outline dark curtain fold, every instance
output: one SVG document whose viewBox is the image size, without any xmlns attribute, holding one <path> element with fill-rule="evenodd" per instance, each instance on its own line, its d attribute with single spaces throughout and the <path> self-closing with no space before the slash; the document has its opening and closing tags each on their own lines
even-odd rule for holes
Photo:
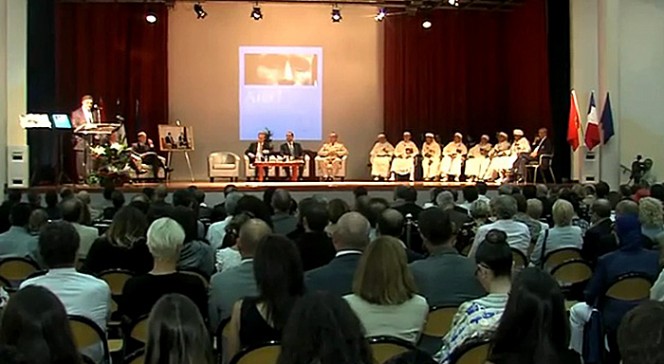
<svg viewBox="0 0 664 364">
<path fill-rule="evenodd" d="M 422 29 L 422 16 L 397 15 L 388 17 L 385 21 L 384 52 L 384 130 L 393 141 L 399 140 L 403 130 L 409 129 L 418 136 L 427 131 L 437 132 L 446 142 L 456 130 L 477 139 L 485 132 L 493 137 L 499 131 L 509 132 L 514 128 L 522 128 L 530 139 L 539 127 L 551 127 L 552 123 L 549 82 L 546 12 L 546 0 L 529 0 L 512 12 L 464 11 L 442 10 L 431 13 L 432 27 L 428 30 Z"/>
<path fill-rule="evenodd" d="M 103 102 L 105 118 L 113 121 L 116 114 L 124 117 L 128 141 L 135 141 L 138 130 L 145 130 L 156 142 L 157 138 L 157 124 L 168 123 L 168 65 L 167 54 L 168 12 L 165 4 L 97 3 L 57 3 L 55 10 L 56 66 L 57 106 L 63 110 L 73 110 L 80 107 L 80 96 L 90 93 L 98 104 Z M 145 15 L 149 10 L 159 17 L 156 23 L 150 24 L 145 21 Z"/>
</svg>

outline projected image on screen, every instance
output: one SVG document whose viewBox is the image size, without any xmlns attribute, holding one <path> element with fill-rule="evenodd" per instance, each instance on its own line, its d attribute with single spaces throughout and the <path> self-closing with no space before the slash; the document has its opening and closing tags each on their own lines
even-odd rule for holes
<svg viewBox="0 0 664 364">
<path fill-rule="evenodd" d="M 320 140 L 322 131 L 322 49 L 318 47 L 240 47 L 239 55 L 240 75 L 239 89 L 240 109 L 240 140 L 255 140 L 258 131 L 268 128 L 272 131 L 276 140 L 283 139 L 286 131 L 292 130 L 299 140 Z"/>
</svg>

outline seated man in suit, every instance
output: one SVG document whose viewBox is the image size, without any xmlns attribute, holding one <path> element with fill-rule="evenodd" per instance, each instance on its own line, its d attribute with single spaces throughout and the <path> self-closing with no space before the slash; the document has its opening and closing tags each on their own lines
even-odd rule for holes
<svg viewBox="0 0 664 364">
<path fill-rule="evenodd" d="M 306 273 L 305 278 L 307 288 L 309 292 L 326 291 L 332 294 L 340 297 L 352 293 L 352 287 L 354 275 L 362 254 L 369 242 L 370 225 L 367 219 L 358 212 L 348 212 L 340 218 L 332 234 L 332 241 L 336 251 L 336 255 L 329 264 L 313 270 Z"/>
<path fill-rule="evenodd" d="M 131 143 L 132 158 L 133 162 L 132 165 L 138 174 L 145 173 L 141 168 L 141 164 L 151 165 L 154 178 L 157 178 L 160 167 L 162 168 L 167 172 L 171 171 L 166 166 L 166 162 L 165 158 L 160 156 L 156 153 L 153 141 L 147 137 L 147 135 L 143 130 L 137 134 L 137 142 L 132 144 Z"/>
<path fill-rule="evenodd" d="M 286 142 L 280 145 L 280 155 L 289 159 L 294 160 L 299 159 L 303 159 L 303 150 L 301 144 L 294 141 L 294 133 L 291 131 L 287 131 L 286 136 Z M 290 177 L 291 172 L 290 168 L 285 168 L 286 176 Z M 303 170 L 303 166 L 300 166 L 299 175 L 301 178 Z"/>
<path fill-rule="evenodd" d="M 267 139 L 267 133 L 264 131 L 259 131 L 258 136 L 256 142 L 252 142 L 245 151 L 245 155 L 249 157 L 249 160 L 252 165 L 257 160 L 263 160 L 267 159 L 272 152 L 272 147 L 270 143 Z M 264 175 L 267 176 L 267 169 L 266 167 Z M 258 174 L 258 170 L 256 170 L 256 175 Z"/>
<path fill-rule="evenodd" d="M 613 231 L 613 223 L 611 220 L 611 206 L 609 201 L 605 199 L 598 199 L 591 205 L 591 226 L 586 232 L 584 236 L 584 242 L 582 248 L 582 257 L 593 266 L 599 257 L 618 248 L 615 242 L 606 238 L 611 236 Z M 602 244 L 605 242 L 611 242 L 608 244 Z"/>
<path fill-rule="evenodd" d="M 540 128 L 532 146 L 532 151 L 529 153 L 520 153 L 513 167 L 519 181 L 522 181 L 526 176 L 526 165 L 532 161 L 539 161 L 540 156 L 545 155 L 551 155 L 553 152 L 553 143 L 548 137 L 548 132 L 546 128 Z M 541 167 L 545 170 L 549 168 L 549 159 L 543 159 Z"/>
</svg>

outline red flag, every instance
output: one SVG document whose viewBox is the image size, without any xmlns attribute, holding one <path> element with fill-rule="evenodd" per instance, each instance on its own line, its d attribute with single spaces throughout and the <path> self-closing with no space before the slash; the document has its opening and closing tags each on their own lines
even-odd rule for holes
<svg viewBox="0 0 664 364">
<path fill-rule="evenodd" d="M 569 116 L 568 125 L 567 140 L 571 147 L 573 151 L 577 150 L 580 144 L 579 130 L 580 122 L 580 117 L 576 95 L 573 89 L 571 93 L 570 106 L 570 112 Z"/>
<path fill-rule="evenodd" d="M 597 111 L 596 105 L 594 97 L 594 93 L 591 92 L 589 108 L 587 116 L 586 128 L 585 135 L 585 143 L 588 149 L 588 150 L 592 151 L 595 147 L 601 143 L 600 131 L 599 127 Z"/>
</svg>

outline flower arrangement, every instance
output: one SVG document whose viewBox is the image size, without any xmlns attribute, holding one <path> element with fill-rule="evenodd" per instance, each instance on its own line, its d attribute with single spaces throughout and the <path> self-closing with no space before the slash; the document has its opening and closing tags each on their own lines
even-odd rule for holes
<svg viewBox="0 0 664 364">
<path fill-rule="evenodd" d="M 114 142 L 109 144 L 94 146 L 90 147 L 91 159 L 93 164 L 93 168 L 87 180 L 88 184 L 93 185 L 95 184 L 104 186 L 111 183 L 117 186 L 122 185 L 130 180 L 129 176 L 131 159 L 131 152 L 127 145 L 123 143 Z"/>
</svg>

